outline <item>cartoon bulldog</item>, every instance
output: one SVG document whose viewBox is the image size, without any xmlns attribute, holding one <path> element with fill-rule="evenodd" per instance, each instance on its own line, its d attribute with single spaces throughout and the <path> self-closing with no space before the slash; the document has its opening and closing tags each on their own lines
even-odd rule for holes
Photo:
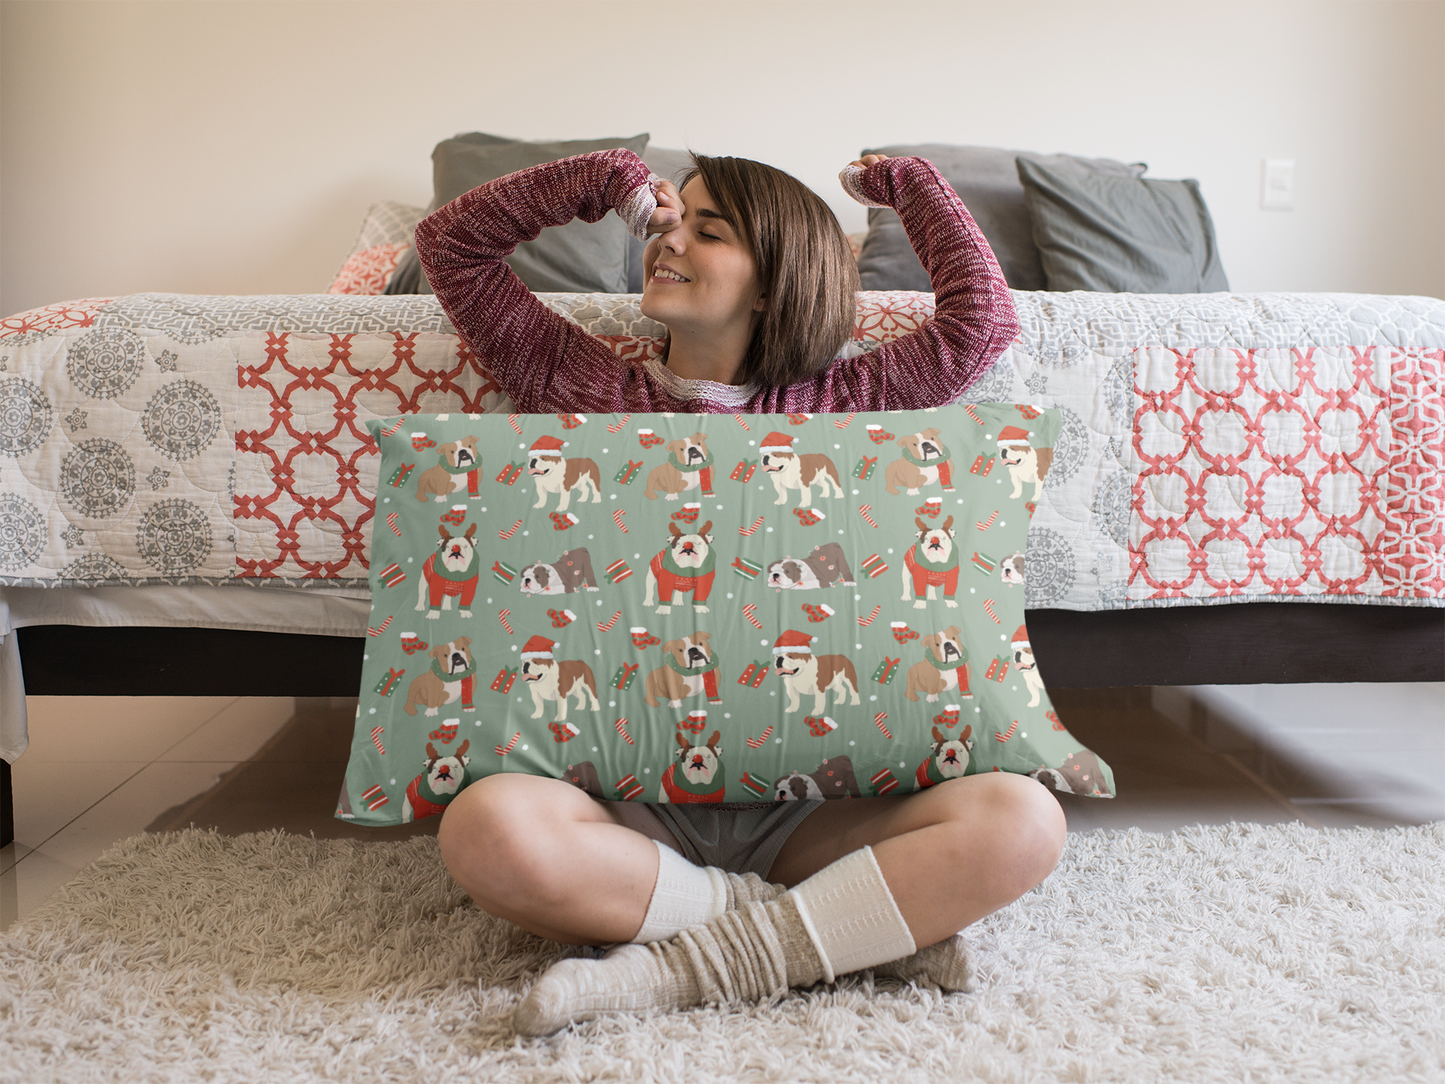
<svg viewBox="0 0 1445 1084">
<path fill-rule="evenodd" d="M 655 500 L 659 491 L 665 494 L 665 500 L 677 501 L 682 493 L 693 490 L 700 490 L 700 496 L 713 497 L 713 459 L 706 447 L 707 434 L 697 433 L 691 436 L 670 442 L 667 446 L 669 455 L 667 463 L 653 469 L 649 474 L 644 495 L 648 500 Z"/>
<path fill-rule="evenodd" d="M 1003 583 L 1019 586 L 1025 584 L 1025 555 L 1019 551 L 1005 558 L 1000 563 L 1000 578 Z"/>
<path fill-rule="evenodd" d="M 589 458 L 565 458 L 561 451 L 567 444 L 556 437 L 544 436 L 537 439 L 530 448 L 528 472 L 535 484 L 538 498 L 533 508 L 543 508 L 549 494 L 558 493 L 560 497 L 556 511 L 567 511 L 574 489 L 578 494 L 580 501 L 586 502 L 590 487 L 592 503 L 601 503 L 600 472 L 595 461 Z"/>
<path fill-rule="evenodd" d="M 1019 427 L 1008 426 L 999 431 L 998 440 L 1000 460 L 1007 468 L 1014 487 L 1010 498 L 1020 498 L 1025 483 L 1032 482 L 1034 486 L 1032 500 L 1037 502 L 1041 494 L 1043 482 L 1053 459 L 1053 448 L 1031 448 L 1028 439 L 1031 433 Z"/>
<path fill-rule="evenodd" d="M 914 609 L 926 609 L 926 602 L 937 600 L 936 589 L 942 586 L 946 605 L 955 609 L 958 604 L 955 599 L 959 576 L 959 554 L 954 542 L 953 517 L 949 516 L 940 527 L 928 527 L 919 516 L 914 518 L 918 529 L 916 544 L 905 550 L 902 574 L 903 590 L 902 600 L 915 599 Z"/>
<path fill-rule="evenodd" d="M 568 765 L 562 776 L 563 781 L 579 788 L 592 797 L 599 799 L 606 799 L 599 774 L 594 763 L 590 761 L 585 761 L 575 765 Z"/>
<path fill-rule="evenodd" d="M 842 704 L 851 696 L 850 706 L 860 705 L 856 672 L 853 662 L 844 655 L 813 655 L 812 645 L 818 638 L 789 629 L 778 637 L 772 649 L 775 659 L 775 672 L 782 678 L 788 699 L 785 713 L 797 712 L 802 696 L 814 696 L 813 715 L 821 716 L 825 708 L 829 689 L 836 692 L 835 705 Z"/>
<path fill-rule="evenodd" d="M 568 696 L 576 696 L 578 710 L 600 711 L 596 681 L 591 667 L 583 660 L 555 660 L 553 653 L 557 643 L 541 635 L 534 635 L 526 642 L 520 655 L 522 663 L 520 675 L 529 688 L 534 705 L 533 720 L 543 717 L 545 701 L 557 701 L 556 723 L 565 721 L 568 713 Z"/>
<path fill-rule="evenodd" d="M 901 487 L 910 495 L 917 495 L 924 486 L 941 483 L 944 492 L 952 492 L 951 475 L 951 453 L 939 439 L 940 430 L 930 427 L 918 433 L 903 436 L 896 443 L 903 449 L 902 458 L 889 464 L 885 471 L 886 492 L 895 496 Z"/>
<path fill-rule="evenodd" d="M 727 784 L 719 778 L 721 758 L 720 731 L 714 731 L 706 745 L 693 746 L 681 732 L 676 735 L 679 748 L 673 761 L 663 773 L 657 803 L 693 804 L 722 803 Z"/>
<path fill-rule="evenodd" d="M 424 770 L 408 784 L 402 806 L 402 824 L 445 813 L 447 806 L 467 783 L 467 769 L 470 759 L 466 754 L 470 741 L 464 740 L 455 752 L 440 755 L 430 742 L 426 746 L 428 757 L 424 762 Z"/>
<path fill-rule="evenodd" d="M 801 491 L 800 507 L 811 507 L 811 486 L 819 485 L 820 496 L 844 497 L 838 470 L 831 458 L 823 454 L 799 454 L 793 451 L 792 442 L 797 438 L 775 431 L 763 440 L 759 448 L 761 470 L 770 476 L 777 495 L 776 506 L 788 503 L 788 490 L 796 489 Z"/>
<path fill-rule="evenodd" d="M 439 619 L 441 609 L 451 610 L 451 598 L 460 598 L 460 617 L 471 618 L 470 607 L 478 586 L 479 560 L 474 541 L 477 525 L 473 522 L 462 537 L 452 537 L 444 524 L 439 525 L 440 540 L 434 553 L 428 556 L 422 567 L 422 575 L 418 582 L 418 600 L 414 610 L 428 610 L 427 619 Z"/>
<path fill-rule="evenodd" d="M 425 716 L 436 716 L 440 707 L 461 700 L 464 711 L 474 711 L 473 698 L 475 674 L 475 665 L 470 652 L 471 638 L 463 636 L 447 643 L 434 645 L 429 652 L 432 661 L 430 669 L 414 678 L 408 688 L 407 701 L 402 710 L 415 717 L 417 705 L 423 706 Z"/>
<path fill-rule="evenodd" d="M 565 552 L 552 563 L 537 562 L 523 567 L 518 578 L 520 590 L 525 595 L 552 595 L 576 592 L 580 590 L 595 591 L 599 590 L 593 569 L 589 551 L 583 547 Z"/>
<path fill-rule="evenodd" d="M 697 631 L 684 638 L 669 641 L 662 644 L 666 665 L 649 673 L 645 685 L 645 700 L 649 707 L 658 707 L 660 701 L 666 700 L 671 707 L 680 707 L 684 698 L 706 694 L 709 703 L 720 703 L 716 673 L 720 661 L 714 657 L 709 641 L 711 634 L 705 631 Z"/>
<path fill-rule="evenodd" d="M 480 499 L 478 484 L 478 473 L 481 465 L 475 436 L 464 436 L 457 441 L 440 445 L 438 449 L 438 465 L 421 472 L 417 480 L 417 499 L 424 502 L 431 495 L 437 503 L 445 503 L 454 494 L 466 488 L 469 499 Z"/>
<path fill-rule="evenodd" d="M 790 589 L 815 589 L 837 585 L 855 587 L 855 582 L 842 548 L 839 543 L 828 543 L 815 548 L 807 558 L 800 559 L 787 557 L 768 566 L 767 584 L 777 590 Z"/>
<path fill-rule="evenodd" d="M 923 638 L 920 645 L 925 649 L 925 660 L 913 665 L 908 671 L 906 698 L 912 702 L 918 702 L 918 692 L 924 693 L 928 702 L 937 702 L 944 692 L 955 693 L 961 699 L 970 699 L 968 653 L 961 641 L 961 629 L 957 626 L 951 626 L 943 631 Z"/>
<path fill-rule="evenodd" d="M 1011 640 L 1015 671 L 1022 676 L 1031 695 L 1028 707 L 1038 707 L 1044 686 L 1038 670 L 1025 625 L 1020 625 Z"/>
<path fill-rule="evenodd" d="M 779 779 L 774 786 L 774 801 L 798 800 L 812 800 L 840 797 L 861 797 L 850 756 L 842 755 L 823 760 L 815 771 L 806 775 L 795 771 Z"/>
<path fill-rule="evenodd" d="M 643 606 L 651 607 L 655 595 L 658 603 L 657 614 L 664 615 L 671 613 L 671 606 L 679 601 L 676 596 L 691 591 L 694 613 L 709 613 L 706 603 L 713 584 L 715 573 L 715 554 L 712 548 L 712 521 L 708 519 L 696 533 L 683 533 L 675 522 L 669 521 L 668 525 L 672 538 L 668 546 L 649 562 Z"/>
<path fill-rule="evenodd" d="M 1083 749 L 1070 754 L 1058 768 L 1041 767 L 1026 774 L 1057 791 L 1093 797 L 1114 797 L 1100 769 L 1100 763 L 1096 755 L 1088 749 Z"/>
<path fill-rule="evenodd" d="M 936 725 L 932 727 L 933 743 L 927 758 L 918 768 L 916 774 L 917 786 L 920 790 L 948 779 L 965 776 L 969 761 L 969 755 L 975 743 L 971 736 L 971 725 L 966 724 L 961 734 L 956 738 L 943 734 Z"/>
</svg>

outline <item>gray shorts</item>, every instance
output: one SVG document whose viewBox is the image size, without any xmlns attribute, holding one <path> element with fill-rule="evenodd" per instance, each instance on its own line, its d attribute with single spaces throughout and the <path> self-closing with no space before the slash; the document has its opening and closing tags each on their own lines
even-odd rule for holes
<svg viewBox="0 0 1445 1084">
<path fill-rule="evenodd" d="M 722 807 L 688 804 L 645 805 L 626 802 L 607 802 L 619 822 L 665 843 L 670 834 L 681 854 L 696 865 L 717 867 L 738 874 L 753 872 L 766 879 L 782 846 L 802 820 L 824 803 L 820 800 L 775 802 L 752 806 L 731 805 Z"/>
</svg>

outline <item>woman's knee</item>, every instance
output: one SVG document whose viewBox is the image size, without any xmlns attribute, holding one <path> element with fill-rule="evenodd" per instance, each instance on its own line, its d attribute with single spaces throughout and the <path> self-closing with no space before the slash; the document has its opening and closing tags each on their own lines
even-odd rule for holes
<svg viewBox="0 0 1445 1084">
<path fill-rule="evenodd" d="M 557 815 L 557 794 L 540 794 L 532 777 L 498 774 L 475 781 L 460 792 L 447 809 L 438 830 L 438 843 L 444 863 L 450 875 L 476 899 L 504 903 L 513 898 L 533 898 L 545 890 L 547 867 L 545 834 Z"/>
<path fill-rule="evenodd" d="M 1066 818 L 1058 801 L 1044 785 L 1023 774 L 993 772 L 946 782 L 939 788 L 952 787 L 949 797 L 950 817 L 957 825 L 961 837 L 967 837 L 975 847 L 981 831 L 1016 876 L 1020 894 L 1037 885 L 1055 868 L 1061 856 L 1067 834 Z"/>
</svg>

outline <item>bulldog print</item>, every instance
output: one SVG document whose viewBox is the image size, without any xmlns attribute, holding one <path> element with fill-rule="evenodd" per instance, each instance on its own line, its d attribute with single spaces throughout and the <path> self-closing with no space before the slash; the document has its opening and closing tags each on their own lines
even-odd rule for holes
<svg viewBox="0 0 1445 1084">
<path fill-rule="evenodd" d="M 774 801 L 798 800 L 816 800 L 828 798 L 849 797 L 861 797 L 850 756 L 842 755 L 823 760 L 815 772 L 805 774 L 795 771 L 777 780 L 774 786 Z"/>
<path fill-rule="evenodd" d="M 436 716 L 440 707 L 454 703 L 460 699 L 464 711 L 475 711 L 473 700 L 475 676 L 475 664 L 470 651 L 471 638 L 463 636 L 447 643 L 434 645 L 428 653 L 432 660 L 430 668 L 413 679 L 408 688 L 407 700 L 403 710 L 409 715 L 416 716 L 418 705 L 424 708 L 425 716 Z"/>
<path fill-rule="evenodd" d="M 943 733 L 936 725 L 932 727 L 933 743 L 927 758 L 916 771 L 916 784 L 920 790 L 948 779 L 960 777 L 966 774 L 970 753 L 975 743 L 971 736 L 971 725 L 966 724 L 961 734 L 955 738 Z"/>
<path fill-rule="evenodd" d="M 565 552 L 553 562 L 537 562 L 523 567 L 518 577 L 519 587 L 522 594 L 543 596 L 575 593 L 582 590 L 599 591 L 589 551 L 584 547 Z"/>
<path fill-rule="evenodd" d="M 566 458 L 562 453 L 567 444 L 556 437 L 544 436 L 537 439 L 529 450 L 528 472 L 536 487 L 537 499 L 532 508 L 543 508 L 550 493 L 560 494 L 556 512 L 567 511 L 574 490 L 578 493 L 579 501 L 586 501 L 590 490 L 592 504 L 601 503 L 600 472 L 596 462 L 589 458 Z"/>
<path fill-rule="evenodd" d="M 476 436 L 463 436 L 459 440 L 438 446 L 438 465 L 423 471 L 417 479 L 417 500 L 426 501 L 430 496 L 438 503 L 446 503 L 452 495 L 466 489 L 469 499 L 479 499 L 478 474 L 481 465 Z"/>
<path fill-rule="evenodd" d="M 554 657 L 556 642 L 540 635 L 534 635 L 525 644 L 520 655 L 521 662 L 520 675 L 530 692 L 534 707 L 532 720 L 543 717 L 546 702 L 555 701 L 557 705 L 555 722 L 566 722 L 568 711 L 568 697 L 576 696 L 578 710 L 600 711 L 596 680 L 591 667 L 583 660 L 559 660 Z"/>
<path fill-rule="evenodd" d="M 1018 586 L 1025 585 L 1025 555 L 1019 551 L 1005 558 L 1000 563 L 1000 578 L 1003 583 Z"/>
<path fill-rule="evenodd" d="M 1043 482 L 1053 459 L 1052 447 L 1034 448 L 1029 445 L 1029 432 L 1017 426 L 1006 426 L 999 432 L 998 441 L 1000 461 L 1007 469 L 1014 486 L 1010 498 L 1020 498 L 1025 484 L 1032 483 L 1033 489 L 1031 500 L 1037 502 L 1040 498 Z"/>
<path fill-rule="evenodd" d="M 438 526 L 440 538 L 435 551 L 424 562 L 418 585 L 417 611 L 427 610 L 427 619 L 439 619 L 441 609 L 450 610 L 452 598 L 460 598 L 460 617 L 468 618 L 472 616 L 470 608 L 477 589 L 480 571 L 474 536 L 478 527 L 474 522 L 461 537 L 450 536 L 445 523 Z"/>
<path fill-rule="evenodd" d="M 902 449 L 902 457 L 889 464 L 885 470 L 885 491 L 896 496 L 901 488 L 911 495 L 917 495 L 923 487 L 940 483 L 944 492 L 952 492 L 951 473 L 952 469 L 951 454 L 939 438 L 940 430 L 930 427 L 916 433 L 903 436 L 896 442 Z"/>
<path fill-rule="evenodd" d="M 786 557 L 767 566 L 767 584 L 775 589 L 814 589 L 835 586 L 855 586 L 855 582 L 842 548 L 839 543 L 828 543 L 815 548 L 807 558 Z"/>
<path fill-rule="evenodd" d="M 959 576 L 959 553 L 954 541 L 953 517 L 949 516 L 941 526 L 931 528 L 919 517 L 915 517 L 917 540 L 914 545 L 905 550 L 902 573 L 903 591 L 902 600 L 915 599 L 914 609 L 926 609 L 926 601 L 937 600 L 936 589 L 942 587 L 947 607 L 956 608 L 958 604 L 955 599 Z"/>
<path fill-rule="evenodd" d="M 1031 696 L 1027 706 L 1038 707 L 1044 687 L 1031 646 L 1025 625 L 1020 625 L 1011 640 L 1011 645 L 1015 672 L 1022 677 Z"/>
<path fill-rule="evenodd" d="M 1029 776 L 1058 791 L 1093 797 L 1114 797 L 1100 769 L 1100 763 L 1096 755 L 1087 748 L 1070 754 L 1058 768 L 1042 767 L 1029 772 Z"/>
<path fill-rule="evenodd" d="M 727 785 L 720 775 L 721 758 L 720 731 L 714 731 L 705 745 L 693 745 L 681 731 L 675 736 L 679 747 L 674 759 L 662 774 L 657 803 L 692 804 L 719 803 L 723 801 Z"/>
<path fill-rule="evenodd" d="M 918 702 L 920 692 L 925 693 L 926 702 L 938 702 L 940 695 L 947 693 L 960 699 L 970 699 L 968 653 L 961 641 L 961 629 L 957 626 L 951 626 L 941 632 L 922 638 L 920 646 L 925 649 L 924 660 L 913 665 L 908 671 L 906 697 L 910 702 Z"/>
<path fill-rule="evenodd" d="M 775 505 L 787 504 L 789 490 L 799 490 L 801 494 L 799 507 L 811 507 L 811 486 L 818 485 L 820 496 L 839 498 L 844 496 L 837 467 L 829 456 L 822 454 L 798 454 L 792 447 L 795 437 L 775 431 L 769 434 L 759 446 L 761 469 L 771 480 L 777 494 Z"/>
<path fill-rule="evenodd" d="M 660 615 L 670 614 L 672 605 L 679 603 L 678 595 L 691 592 L 693 611 L 701 615 L 709 612 L 706 602 L 712 589 L 715 573 L 715 554 L 712 548 L 712 521 L 708 519 L 696 533 L 684 533 L 675 522 L 669 521 L 668 526 L 672 537 L 668 545 L 649 562 L 643 606 L 651 607 L 655 596 L 658 604 L 656 613 Z"/>
<path fill-rule="evenodd" d="M 424 762 L 423 771 L 408 784 L 402 806 L 402 823 L 407 823 L 444 813 L 448 804 L 467 783 L 466 774 L 470 758 L 466 755 L 470 741 L 464 740 L 455 752 L 440 755 L 430 741 L 426 746 L 427 758 Z"/>
<path fill-rule="evenodd" d="M 585 761 L 575 765 L 568 765 L 562 776 L 563 781 L 577 787 L 592 797 L 599 799 L 606 799 L 598 771 L 594 763 L 590 761 Z"/>
<path fill-rule="evenodd" d="M 644 497 L 654 501 L 660 491 L 668 501 L 677 501 L 683 493 L 696 490 L 703 497 L 713 497 L 713 459 L 706 447 L 707 434 L 697 433 L 691 436 L 667 443 L 668 462 L 652 470 L 648 476 Z"/>
<path fill-rule="evenodd" d="M 774 669 L 783 682 L 787 695 L 786 714 L 798 711 L 803 696 L 814 697 L 813 716 L 823 716 L 829 690 L 835 691 L 835 706 L 848 701 L 852 707 L 860 704 L 856 671 L 853 662 L 844 655 L 814 655 L 812 646 L 818 638 L 789 629 L 778 637 L 772 649 L 775 658 Z"/>
<path fill-rule="evenodd" d="M 710 643 L 711 634 L 705 631 L 696 631 L 685 637 L 665 642 L 661 646 L 665 659 L 665 665 L 649 673 L 645 683 L 645 700 L 649 707 L 657 707 L 665 700 L 671 708 L 681 707 L 683 699 L 705 694 L 710 704 L 720 703 L 717 679 L 718 659 L 714 657 Z"/>
</svg>

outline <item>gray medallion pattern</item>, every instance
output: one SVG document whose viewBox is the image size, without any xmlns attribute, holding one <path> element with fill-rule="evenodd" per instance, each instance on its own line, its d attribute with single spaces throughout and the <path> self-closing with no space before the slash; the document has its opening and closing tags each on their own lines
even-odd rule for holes
<svg viewBox="0 0 1445 1084">
<path fill-rule="evenodd" d="M 1100 481 L 1094 492 L 1090 510 L 1096 523 L 1115 544 L 1122 548 L 1127 547 L 1129 528 L 1132 511 L 1132 476 L 1126 471 L 1116 471 Z"/>
<path fill-rule="evenodd" d="M 135 467 L 129 455 L 119 443 L 102 438 L 92 438 L 79 443 L 63 459 L 60 475 L 60 493 L 70 504 L 87 517 L 98 519 L 108 517 L 125 510 L 134 495 L 136 482 Z"/>
<path fill-rule="evenodd" d="M 141 373 L 145 354 L 145 344 L 141 336 L 126 329 L 92 330 L 71 344 L 67 352 L 66 371 L 72 383 L 90 396 L 101 399 L 112 399 L 126 391 Z"/>
<path fill-rule="evenodd" d="M 0 455 L 19 457 L 39 446 L 51 430 L 54 413 L 51 403 L 38 384 L 20 377 L 13 377 L 0 382 Z"/>
<path fill-rule="evenodd" d="M 1045 490 L 1060 487 L 1079 470 L 1089 453 L 1089 432 L 1079 415 L 1069 407 L 1059 406 L 1061 418 L 1061 429 L 1055 442 L 1052 461 L 1043 479 Z"/>
<path fill-rule="evenodd" d="M 16 494 L 0 494 L 0 569 L 18 571 L 35 561 L 44 550 L 49 538 L 44 518 L 34 504 Z"/>
<path fill-rule="evenodd" d="M 1076 563 L 1072 547 L 1062 535 L 1044 528 L 1030 528 L 1026 543 L 1027 565 L 1025 604 L 1027 608 L 1047 607 L 1066 596 L 1073 585 L 1076 573 Z"/>
<path fill-rule="evenodd" d="M 991 368 L 969 387 L 963 396 L 957 401 L 961 403 L 974 403 L 1008 401 L 1013 398 L 1014 372 L 1013 366 L 1008 362 L 1008 354 L 1006 353 Z"/>
<path fill-rule="evenodd" d="M 137 550 L 148 565 L 165 575 L 183 575 L 197 568 L 209 555 L 213 546 L 212 532 L 204 511 L 192 502 L 181 498 L 172 498 L 158 503 L 145 513 L 137 530 Z"/>
<path fill-rule="evenodd" d="M 206 387 L 194 381 L 183 379 L 167 383 L 154 394 L 143 413 L 142 426 L 148 442 L 160 452 L 177 461 L 193 458 L 208 446 L 222 427 L 222 413 L 219 403 Z"/>
<path fill-rule="evenodd" d="M 62 582 L 67 586 L 86 587 L 95 587 L 126 582 L 132 578 L 121 564 L 104 553 L 94 552 L 82 557 L 64 567 L 61 571 Z"/>
</svg>

